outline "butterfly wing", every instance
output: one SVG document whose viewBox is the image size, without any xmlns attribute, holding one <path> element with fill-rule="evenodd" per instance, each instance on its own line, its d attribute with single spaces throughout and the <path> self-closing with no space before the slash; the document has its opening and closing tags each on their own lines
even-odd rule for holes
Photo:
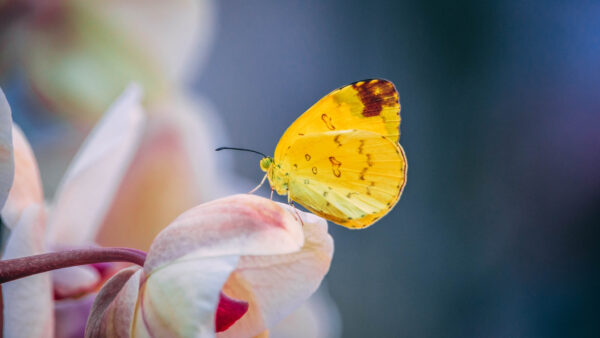
<svg viewBox="0 0 600 338">
<path fill-rule="evenodd" d="M 356 129 L 370 131 L 383 136 L 393 142 L 398 142 L 399 138 L 400 112 L 399 96 L 393 84 L 387 80 L 377 79 L 360 81 L 340 88 L 333 91 L 321 99 L 303 114 L 285 131 L 278 144 L 274 155 L 275 159 L 281 158 L 283 154 L 295 141 L 299 137 L 313 133 L 318 133 L 334 131 Z"/>
<path fill-rule="evenodd" d="M 341 225 L 351 228 L 363 228 L 369 226 L 391 210 L 398 200 L 406 182 L 406 161 L 404 152 L 400 145 L 377 133 L 361 130 L 344 130 L 310 134 L 298 138 L 286 151 L 280 161 L 283 175 L 289 177 L 289 194 L 291 199 L 298 202 L 314 213 Z"/>
</svg>

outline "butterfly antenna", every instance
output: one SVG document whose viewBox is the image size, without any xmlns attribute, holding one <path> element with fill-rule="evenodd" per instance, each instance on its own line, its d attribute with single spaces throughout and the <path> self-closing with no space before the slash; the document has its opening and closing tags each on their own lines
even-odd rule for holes
<svg viewBox="0 0 600 338">
<path fill-rule="evenodd" d="M 216 148 L 215 151 L 228 150 L 234 150 L 250 152 L 261 155 L 262 156 L 266 158 L 268 156 L 258 151 L 250 149 L 245 148 L 229 147 L 218 147 L 220 148 Z"/>
</svg>

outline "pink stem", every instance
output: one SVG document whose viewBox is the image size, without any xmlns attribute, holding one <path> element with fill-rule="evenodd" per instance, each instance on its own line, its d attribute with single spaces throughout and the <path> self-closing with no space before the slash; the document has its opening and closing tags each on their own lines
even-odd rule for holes
<svg viewBox="0 0 600 338">
<path fill-rule="evenodd" d="M 143 266 L 146 257 L 146 253 L 142 251 L 128 248 L 87 248 L 85 249 L 78 249 L 55 252 L 19 258 L 0 261 L 0 284 L 32 275 L 57 269 L 81 265 L 105 262 L 130 262 L 138 265 Z"/>
</svg>

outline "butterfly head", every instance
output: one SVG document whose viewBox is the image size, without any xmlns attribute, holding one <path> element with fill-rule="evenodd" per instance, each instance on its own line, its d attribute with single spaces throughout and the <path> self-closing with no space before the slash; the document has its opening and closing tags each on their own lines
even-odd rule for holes
<svg viewBox="0 0 600 338">
<path fill-rule="evenodd" d="M 273 163 L 273 158 L 271 157 L 264 157 L 260 162 L 260 169 L 267 173 Z"/>
</svg>

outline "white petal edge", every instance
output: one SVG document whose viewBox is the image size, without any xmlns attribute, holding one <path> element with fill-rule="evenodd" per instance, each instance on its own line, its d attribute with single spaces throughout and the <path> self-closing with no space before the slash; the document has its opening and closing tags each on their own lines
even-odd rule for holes
<svg viewBox="0 0 600 338">
<path fill-rule="evenodd" d="M 304 243 L 304 237 L 301 224 L 297 221 L 294 215 L 280 205 L 267 199 L 253 195 L 241 194 L 227 197 L 203 204 L 189 210 L 181 215 L 159 234 L 155 239 L 149 251 L 144 268 L 147 273 L 184 255 L 193 255 L 197 257 L 210 257 L 234 255 L 267 255 L 282 254 L 298 251 Z"/>
<path fill-rule="evenodd" d="M 75 245 L 93 240 L 103 219 L 139 145 L 145 120 L 145 116 L 141 102 L 142 91 L 138 85 L 132 84 L 124 92 L 113 104 L 85 141 L 69 167 L 58 189 L 53 209 L 49 217 L 49 242 L 67 245 Z"/>
<path fill-rule="evenodd" d="M 44 205 L 42 183 L 36 158 L 27 139 L 20 128 L 15 124 L 13 124 L 12 133 L 13 142 L 14 176 L 13 183 L 1 214 L 3 222 L 7 227 L 12 229 L 18 221 L 23 210 L 28 206 L 32 204 Z"/>
<path fill-rule="evenodd" d="M 40 274 L 5 283 L 2 286 L 2 290 L 4 306 L 4 337 L 27 338 L 52 337 L 54 333 L 54 316 L 52 288 L 49 273 Z M 38 205 L 31 205 L 24 210 L 18 223 L 10 235 L 3 258 L 8 259 L 43 253 L 44 218 L 43 209 Z"/>
</svg>

